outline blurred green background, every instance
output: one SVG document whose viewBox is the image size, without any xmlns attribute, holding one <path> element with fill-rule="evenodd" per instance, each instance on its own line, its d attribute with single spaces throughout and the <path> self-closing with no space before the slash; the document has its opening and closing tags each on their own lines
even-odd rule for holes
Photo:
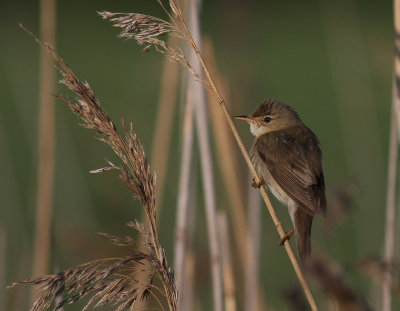
<svg viewBox="0 0 400 311">
<path fill-rule="evenodd" d="M 335 188 L 350 180 L 355 188 L 351 212 L 333 226 L 329 234 L 324 233 L 329 221 L 318 217 L 314 224 L 313 249 L 326 254 L 345 265 L 370 255 L 381 255 L 383 248 L 387 177 L 387 166 L 393 59 L 393 40 L 392 3 L 388 1 L 254 1 L 204 1 L 201 19 L 203 34 L 210 37 L 215 47 L 219 71 L 229 82 L 232 114 L 249 114 L 265 97 L 273 97 L 291 105 L 320 139 L 324 157 L 324 169 L 327 187 L 328 207 Z M 19 21 L 35 33 L 39 33 L 39 9 L 37 1 L 1 1 L 0 96 L 0 162 L 2 166 L 0 177 L 0 233 L 6 241 L 0 275 L 4 284 L 30 277 L 34 226 L 36 189 L 39 66 L 39 46 L 17 26 Z M 82 80 L 87 80 L 105 109 L 117 124 L 121 118 L 132 121 L 150 159 L 164 57 L 153 52 L 144 55 L 135 42 L 118 39 L 116 30 L 98 16 L 95 11 L 137 12 L 165 17 L 155 1 L 71 1 L 57 2 L 57 52 Z M 114 160 L 115 156 L 108 147 L 94 139 L 92 133 L 78 126 L 75 118 L 64 103 L 56 104 L 56 131 L 57 139 L 54 211 L 54 240 L 53 261 L 62 269 L 99 257 L 111 257 L 119 252 L 95 232 L 105 232 L 118 235 L 132 234 L 125 223 L 141 216 L 141 208 L 113 172 L 93 175 L 88 171 L 105 165 L 105 158 Z M 282 287 L 297 282 L 283 248 L 277 247 L 278 237 L 267 212 L 263 207 L 260 270 L 268 306 L 281 310 L 288 308 L 282 295 Z M 180 133 L 182 110 L 180 106 L 176 113 L 166 187 L 160 216 L 160 237 L 172 265 L 176 201 L 180 156 Z M 196 266 L 199 272 L 196 290 L 202 307 L 206 310 L 211 308 L 207 237 L 201 193 L 199 186 L 196 227 Z M 380 305 L 380 291 L 362 274 L 353 273 L 345 279 L 375 307 Z M 6 310 L 27 310 L 29 287 L 6 290 L 1 306 Z M 219 208 L 229 210 L 229 201 L 223 197 L 221 178 L 216 170 Z M 246 125 L 238 124 L 241 135 L 249 148 L 253 139 Z M 289 228 L 290 222 L 286 210 L 274 201 L 283 223 Z M 243 185 L 247 180 L 247 168 L 242 164 L 238 169 L 243 177 Z M 64 86 L 58 85 L 58 93 L 71 95 Z M 65 310 L 76 310 L 75 306 L 68 306 Z M 243 294 L 238 291 L 238 297 L 243 301 Z"/>
</svg>

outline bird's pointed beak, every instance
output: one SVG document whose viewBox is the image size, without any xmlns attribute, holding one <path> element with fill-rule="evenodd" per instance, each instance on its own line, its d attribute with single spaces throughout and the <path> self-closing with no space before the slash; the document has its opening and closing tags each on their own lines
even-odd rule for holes
<svg viewBox="0 0 400 311">
<path fill-rule="evenodd" d="M 261 122 L 260 121 L 253 118 L 249 116 L 234 116 L 235 119 L 245 121 L 248 123 L 254 123 L 258 125 L 260 125 Z"/>
<path fill-rule="evenodd" d="M 235 119 L 244 121 L 249 122 L 255 121 L 250 117 L 248 116 L 234 116 Z"/>
</svg>

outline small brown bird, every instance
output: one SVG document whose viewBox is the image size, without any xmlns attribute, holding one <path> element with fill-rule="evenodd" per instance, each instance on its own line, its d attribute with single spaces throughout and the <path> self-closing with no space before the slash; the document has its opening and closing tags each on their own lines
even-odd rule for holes
<svg viewBox="0 0 400 311">
<path fill-rule="evenodd" d="M 297 113 L 291 108 L 283 103 L 267 99 L 249 116 L 237 116 L 236 119 L 243 120 L 249 123 L 251 132 L 256 138 L 250 152 L 251 158 L 257 172 L 262 179 L 259 183 L 253 182 L 253 186 L 260 187 L 265 181 L 273 195 L 288 207 L 290 216 L 292 220 L 296 237 L 297 247 L 301 261 L 304 262 L 311 252 L 311 229 L 313 217 L 317 212 L 326 216 L 326 203 L 324 178 L 321 161 L 322 157 L 318 139 L 314 133 L 302 123 Z M 286 239 L 291 237 L 292 231 L 281 241 L 282 245 Z"/>
</svg>

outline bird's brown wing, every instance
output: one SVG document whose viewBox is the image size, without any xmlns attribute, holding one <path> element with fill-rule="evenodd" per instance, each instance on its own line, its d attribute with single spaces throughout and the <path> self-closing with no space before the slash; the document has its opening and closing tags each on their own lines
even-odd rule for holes
<svg viewBox="0 0 400 311">
<path fill-rule="evenodd" d="M 280 132 L 273 132 L 261 136 L 257 141 L 256 145 L 259 156 L 263 160 L 272 176 L 280 186 L 297 205 L 305 210 L 308 214 L 312 216 L 316 213 L 321 213 L 325 215 L 326 210 L 325 187 L 320 158 L 320 151 L 317 138 L 312 138 L 306 141 L 299 141 L 295 139 L 290 135 Z"/>
</svg>

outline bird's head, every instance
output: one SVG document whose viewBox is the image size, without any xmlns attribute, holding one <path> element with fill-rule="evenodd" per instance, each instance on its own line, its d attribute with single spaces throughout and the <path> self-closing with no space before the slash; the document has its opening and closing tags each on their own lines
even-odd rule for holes
<svg viewBox="0 0 400 311">
<path fill-rule="evenodd" d="M 250 131 L 256 138 L 264 134 L 271 132 L 283 130 L 301 124 L 300 118 L 294 110 L 288 106 L 281 102 L 274 101 L 271 99 L 267 99 L 259 105 L 256 109 L 251 115 L 245 116 L 235 116 L 235 119 L 242 120 L 248 122 L 250 126 Z"/>
</svg>

